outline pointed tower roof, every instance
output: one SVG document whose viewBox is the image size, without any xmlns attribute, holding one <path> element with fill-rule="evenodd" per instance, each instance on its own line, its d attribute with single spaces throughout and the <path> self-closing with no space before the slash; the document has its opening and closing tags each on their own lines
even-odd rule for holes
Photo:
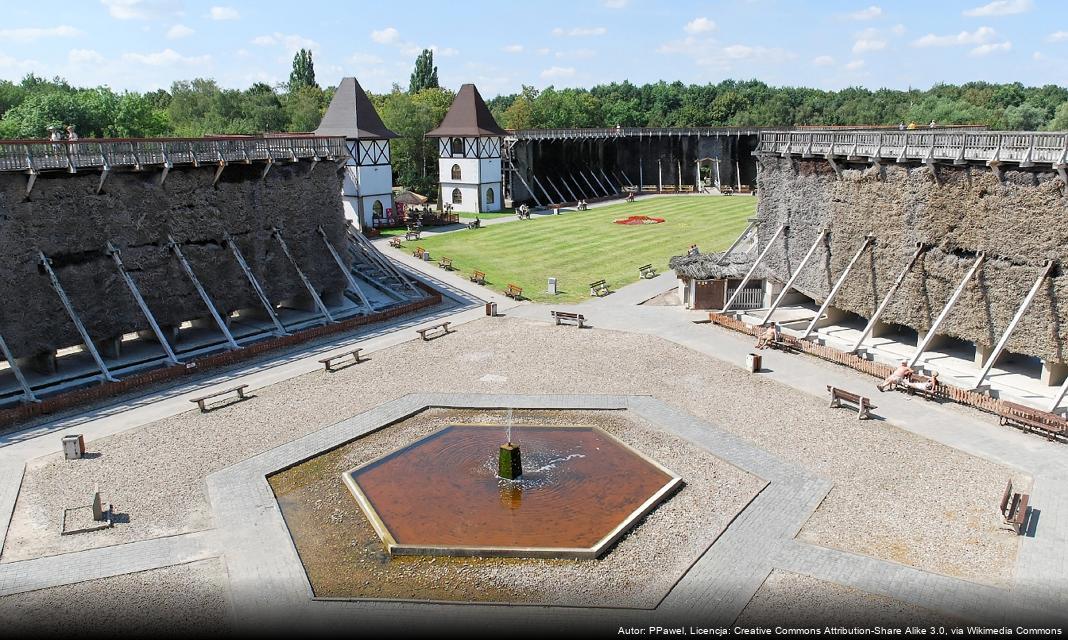
<svg viewBox="0 0 1068 640">
<path fill-rule="evenodd" d="M 440 126 L 426 134 L 427 137 L 480 136 L 505 136 L 506 132 L 498 125 L 484 101 L 473 84 L 464 84 L 460 89 Z"/>
<path fill-rule="evenodd" d="M 324 136 L 343 136 L 350 139 L 391 139 L 398 136 L 385 126 L 367 95 L 354 77 L 345 77 L 341 81 L 323 118 L 314 134 Z"/>
</svg>

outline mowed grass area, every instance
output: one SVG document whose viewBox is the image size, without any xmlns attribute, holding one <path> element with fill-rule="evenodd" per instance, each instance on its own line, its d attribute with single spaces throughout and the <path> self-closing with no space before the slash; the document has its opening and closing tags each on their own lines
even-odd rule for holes
<svg viewBox="0 0 1068 640">
<path fill-rule="evenodd" d="M 443 256 L 452 258 L 454 267 L 466 275 L 477 269 L 486 273 L 487 286 L 500 292 L 510 283 L 523 287 L 523 297 L 536 301 L 576 302 L 589 298 L 588 283 L 604 278 L 613 290 L 637 281 L 639 277 L 638 267 L 651 263 L 662 274 L 671 256 L 684 254 L 693 242 L 704 252 L 723 251 L 746 227 L 746 218 L 754 216 L 757 200 L 753 197 L 672 197 L 668 196 L 553 216 L 545 216 L 472 230 L 462 230 L 404 244 L 402 251 L 410 252 L 418 245 L 429 251 L 434 261 Z M 642 215 L 665 218 L 665 223 L 629 226 L 614 224 L 613 220 L 631 215 Z M 547 293 L 547 277 L 557 277 L 559 294 L 553 297 Z"/>
</svg>

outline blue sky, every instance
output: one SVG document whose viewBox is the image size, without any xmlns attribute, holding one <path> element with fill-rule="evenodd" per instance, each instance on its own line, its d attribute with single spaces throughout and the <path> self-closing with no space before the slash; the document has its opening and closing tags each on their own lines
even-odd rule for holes
<svg viewBox="0 0 1068 640">
<path fill-rule="evenodd" d="M 638 84 L 660 80 L 700 83 L 755 78 L 776 85 L 801 85 L 832 89 L 853 86 L 904 88 L 976 80 L 1068 85 L 1068 3 L 1063 0 L 865 0 L 860 2 L 796 0 L 665 1 L 645 0 L 454 0 L 391 2 L 294 0 L 87 0 L 32 3 L 0 0 L 0 78 L 18 80 L 29 71 L 48 77 L 60 75 L 77 85 L 105 84 L 117 89 L 149 90 L 169 86 L 173 80 L 212 76 L 224 86 L 242 88 L 258 80 L 275 84 L 287 80 L 293 53 L 302 46 L 313 50 L 319 84 L 334 84 L 343 75 L 355 75 L 369 91 L 386 91 L 395 82 L 406 87 L 415 56 L 422 47 L 433 47 L 442 84 L 453 88 L 474 81 L 486 97 L 516 91 L 523 85 L 587 86 L 626 79 Z"/>
</svg>

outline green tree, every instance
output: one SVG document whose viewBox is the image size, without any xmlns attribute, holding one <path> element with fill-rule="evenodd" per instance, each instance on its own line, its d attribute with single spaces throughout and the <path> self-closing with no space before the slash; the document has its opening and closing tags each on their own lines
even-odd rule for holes
<svg viewBox="0 0 1068 640">
<path fill-rule="evenodd" d="M 1005 128 L 1012 130 L 1035 131 L 1041 128 L 1049 119 L 1047 113 L 1042 109 L 1025 101 L 1024 103 L 1016 106 L 1010 106 L 1005 109 L 1004 116 Z"/>
<path fill-rule="evenodd" d="M 285 97 L 283 107 L 286 119 L 286 131 L 313 132 L 319 125 L 325 110 L 324 93 L 318 86 L 305 86 L 295 91 L 290 91 Z"/>
<path fill-rule="evenodd" d="M 429 49 L 424 49 L 419 55 L 416 60 L 414 69 L 411 75 L 409 89 L 409 94 L 416 94 L 425 89 L 435 89 L 439 87 L 437 67 L 433 64 L 433 52 Z"/>
<path fill-rule="evenodd" d="M 302 48 L 295 54 L 292 65 L 292 69 L 289 80 L 289 88 L 290 92 L 297 91 L 304 87 L 313 87 L 318 88 L 315 76 L 312 52 Z"/>
</svg>

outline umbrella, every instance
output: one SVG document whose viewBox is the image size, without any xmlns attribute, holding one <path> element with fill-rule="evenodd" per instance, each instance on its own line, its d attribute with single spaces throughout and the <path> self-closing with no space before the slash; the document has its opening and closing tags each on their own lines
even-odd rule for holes
<svg viewBox="0 0 1068 640">
<path fill-rule="evenodd" d="M 407 205 L 420 205 L 424 204 L 428 201 L 427 197 L 411 191 L 405 190 L 394 197 L 394 202 Z"/>
</svg>

